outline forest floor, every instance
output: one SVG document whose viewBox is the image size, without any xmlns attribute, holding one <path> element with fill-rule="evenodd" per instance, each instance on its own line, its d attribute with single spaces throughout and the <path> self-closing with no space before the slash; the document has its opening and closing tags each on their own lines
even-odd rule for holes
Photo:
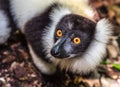
<svg viewBox="0 0 120 87">
<path fill-rule="evenodd" d="M 10 38 L 5 44 L 0 46 L 0 87 L 120 87 L 120 0 L 91 0 L 93 7 L 95 7 L 97 10 L 100 16 L 100 18 L 107 17 L 105 18 L 109 18 L 114 27 L 114 32 L 109 43 L 107 47 L 107 51 L 108 55 L 106 56 L 102 62 L 95 71 L 86 76 L 73 75 L 69 73 L 58 72 L 56 75 L 52 76 L 46 76 L 41 74 L 34 65 L 33 63 L 26 44 L 24 37 L 18 30 L 14 32 L 12 36 Z"/>
</svg>

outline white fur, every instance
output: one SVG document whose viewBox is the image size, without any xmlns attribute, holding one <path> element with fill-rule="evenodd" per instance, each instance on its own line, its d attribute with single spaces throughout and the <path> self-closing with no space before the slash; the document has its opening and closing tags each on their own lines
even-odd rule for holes
<svg viewBox="0 0 120 87">
<path fill-rule="evenodd" d="M 89 3 L 89 0 L 55 0 L 59 3 L 60 3 L 68 8 L 74 13 L 87 18 L 92 20 L 95 21 L 94 15 L 95 17 L 95 11 Z"/>
<path fill-rule="evenodd" d="M 38 57 L 33 50 L 30 44 L 27 46 L 29 47 L 30 53 L 32 57 L 34 63 L 37 67 L 42 73 L 46 74 L 50 75 L 48 74 L 52 74 L 56 71 L 56 67 L 52 64 L 46 62 L 41 59 L 43 58 Z"/>
<path fill-rule="evenodd" d="M 0 44 L 4 44 L 2 43 L 6 42 L 10 35 L 11 29 L 9 26 L 9 21 L 7 15 L 3 12 L 5 11 L 0 10 Z"/>
<path fill-rule="evenodd" d="M 45 1 L 41 0 L 10 0 L 11 8 L 12 15 L 14 16 L 14 19 L 17 23 L 19 28 L 23 30 L 21 31 L 25 31 L 23 29 L 24 24 L 34 17 L 41 13 L 50 5 L 51 5 L 51 4 L 53 0 L 43 0 Z"/>
<path fill-rule="evenodd" d="M 101 59 L 105 56 L 106 52 L 106 47 L 107 43 L 110 38 L 112 30 L 110 29 L 112 28 L 110 23 L 109 23 L 107 19 L 102 19 L 98 22 L 96 26 L 96 30 L 95 34 L 94 39 L 91 43 L 89 47 L 86 52 L 85 52 L 83 56 L 77 58 L 65 59 L 57 59 L 53 57 L 50 53 L 50 51 L 54 45 L 53 41 L 55 28 L 56 25 L 62 17 L 66 15 L 72 13 L 68 11 L 70 10 L 65 10 L 65 7 L 63 12 L 63 9 L 58 10 L 56 9 L 53 13 L 51 17 L 53 21 L 48 28 L 48 32 L 47 30 L 44 36 L 43 41 L 43 42 L 47 56 L 48 57 L 52 60 L 55 65 L 59 65 L 61 68 L 62 69 L 66 69 L 66 71 L 71 71 L 79 74 L 84 73 L 86 73 L 96 68 L 96 66 L 100 63 Z"/>
</svg>

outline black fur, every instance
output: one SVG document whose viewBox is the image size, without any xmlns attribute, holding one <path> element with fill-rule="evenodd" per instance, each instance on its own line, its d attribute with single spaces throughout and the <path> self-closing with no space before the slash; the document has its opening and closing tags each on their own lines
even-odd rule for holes
<svg viewBox="0 0 120 87">
<path fill-rule="evenodd" d="M 42 58 L 46 61 L 49 62 L 49 60 L 45 58 L 45 51 L 44 53 L 43 48 L 42 39 L 46 26 L 50 25 L 48 24 L 51 23 L 51 19 L 50 18 L 49 19 L 50 13 L 54 7 L 55 8 L 59 6 L 56 4 L 53 5 L 46 10 L 46 11 L 39 15 L 40 16 L 35 17 L 29 21 L 27 23 L 25 26 L 25 33 L 27 40 L 31 45 L 36 54 Z"/>
</svg>

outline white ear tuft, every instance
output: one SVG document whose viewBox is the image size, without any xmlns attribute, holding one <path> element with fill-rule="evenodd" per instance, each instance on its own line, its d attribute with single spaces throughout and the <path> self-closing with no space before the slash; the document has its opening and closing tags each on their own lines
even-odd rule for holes
<svg viewBox="0 0 120 87">
<path fill-rule="evenodd" d="M 95 39 L 99 41 L 104 43 L 108 43 L 108 39 L 109 41 L 111 34 L 112 36 L 112 30 L 113 26 L 111 24 L 108 20 L 109 19 L 102 19 L 99 21 L 98 22 L 96 26 L 96 30 Z"/>
</svg>

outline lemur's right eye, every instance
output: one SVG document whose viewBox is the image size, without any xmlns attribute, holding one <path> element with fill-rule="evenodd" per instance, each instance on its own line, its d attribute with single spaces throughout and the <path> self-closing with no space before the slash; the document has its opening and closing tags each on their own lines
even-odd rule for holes
<svg viewBox="0 0 120 87">
<path fill-rule="evenodd" d="M 74 44 L 78 44 L 77 45 L 81 43 L 81 39 L 79 37 L 75 37 L 73 40 Z"/>
<path fill-rule="evenodd" d="M 62 30 L 58 29 L 56 33 L 58 37 L 62 37 L 63 33 L 62 35 Z"/>
</svg>

